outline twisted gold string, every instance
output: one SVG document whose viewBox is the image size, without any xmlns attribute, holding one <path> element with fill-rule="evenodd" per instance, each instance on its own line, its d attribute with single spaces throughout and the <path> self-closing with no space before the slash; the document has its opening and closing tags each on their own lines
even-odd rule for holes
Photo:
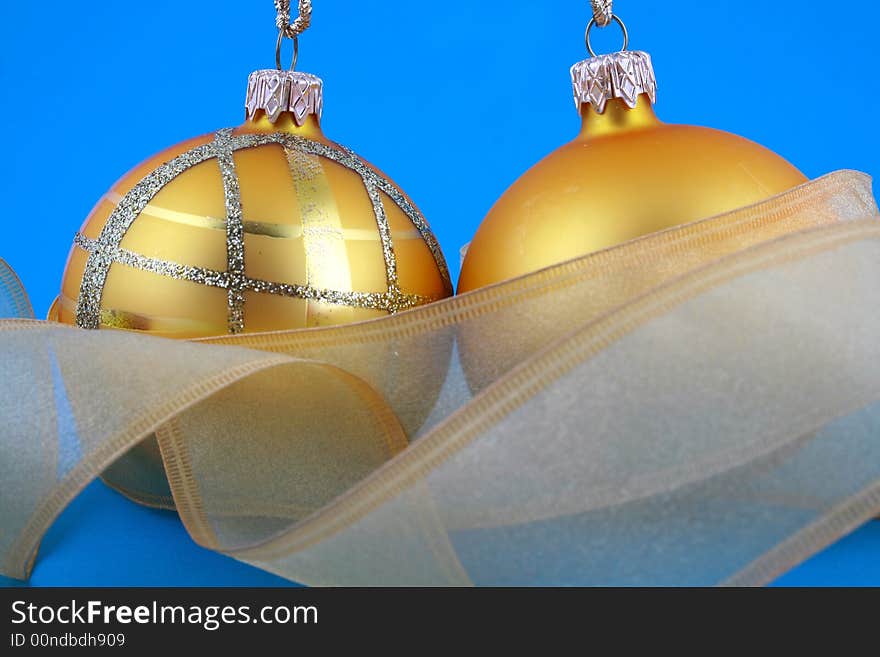
<svg viewBox="0 0 880 657">
<path fill-rule="evenodd" d="M 298 0 L 298 9 L 299 15 L 291 23 L 291 4 L 290 0 L 274 0 L 274 4 L 277 12 L 276 21 L 276 25 L 288 38 L 292 39 L 303 33 L 310 26 L 312 9 L 312 4 L 311 0 Z"/>
<path fill-rule="evenodd" d="M 613 0 L 591 0 L 594 19 L 598 27 L 606 27 L 611 23 L 613 15 Z"/>
</svg>

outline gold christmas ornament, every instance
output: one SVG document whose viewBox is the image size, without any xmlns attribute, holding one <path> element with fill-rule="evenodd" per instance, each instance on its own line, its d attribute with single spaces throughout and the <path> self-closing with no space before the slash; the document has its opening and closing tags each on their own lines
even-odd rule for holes
<svg viewBox="0 0 880 657">
<path fill-rule="evenodd" d="M 247 119 L 241 126 L 192 139 L 170 148 L 131 170 L 102 197 L 76 236 L 63 278 L 61 291 L 49 318 L 91 329 L 107 327 L 145 331 L 160 336 L 183 338 L 340 324 L 383 316 L 451 295 L 452 287 L 440 248 L 424 217 L 411 200 L 386 176 L 352 152 L 328 139 L 321 130 L 322 81 L 314 76 L 281 68 L 257 71 L 249 77 L 246 103 Z M 277 56 L 284 36 L 296 38 L 309 22 L 298 20 L 279 32 Z"/>
<path fill-rule="evenodd" d="M 575 103 L 583 120 L 580 135 L 533 166 L 503 194 L 484 219 L 467 250 L 458 287 L 460 293 L 530 272 L 679 224 L 706 218 L 766 199 L 807 181 L 806 177 L 783 158 L 761 146 L 736 135 L 704 127 L 665 124 L 655 116 L 656 82 L 649 54 L 627 51 L 628 35 L 622 21 L 611 13 L 611 1 L 593 2 L 594 16 L 587 30 L 587 45 L 592 57 L 571 67 Z M 623 51 L 596 57 L 589 40 L 593 25 L 606 26 L 614 21 L 625 31 Z"/>
<path fill-rule="evenodd" d="M 61 293 L 50 310 L 49 319 L 90 329 L 116 328 L 181 339 L 337 325 L 386 316 L 446 297 L 454 293 L 446 264 L 435 236 L 415 204 L 385 175 L 350 150 L 326 138 L 320 126 L 324 85 L 318 77 L 293 70 L 298 54 L 298 35 L 308 26 L 312 7 L 307 0 L 300 0 L 300 16 L 290 23 L 289 0 L 277 1 L 279 34 L 276 46 L 276 69 L 258 70 L 248 77 L 244 124 L 197 137 L 170 148 L 132 169 L 101 198 L 75 237 L 63 277 Z M 376 349 L 372 356 L 392 383 L 402 369 L 418 368 L 418 386 L 389 386 L 389 398 L 401 399 L 406 410 L 397 417 L 403 430 L 414 432 L 430 411 L 445 378 L 452 346 L 451 337 L 445 349 L 435 350 L 429 358 L 406 343 Z M 152 436 L 126 453 L 102 473 L 105 482 L 139 502 L 174 509 L 157 442 Z M 292 70 L 281 70 L 280 53 L 284 37 L 293 39 L 294 51 Z M 365 471 L 361 467 L 340 473 L 340 481 L 355 481 Z M 403 444 L 373 446 L 383 459 Z M 312 354 L 305 346 L 298 352 L 305 360 Z"/>
</svg>

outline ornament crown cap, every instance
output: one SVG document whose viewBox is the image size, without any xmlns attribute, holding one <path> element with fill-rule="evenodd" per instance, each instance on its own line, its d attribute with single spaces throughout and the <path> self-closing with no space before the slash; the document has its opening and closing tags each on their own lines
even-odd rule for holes
<svg viewBox="0 0 880 657">
<path fill-rule="evenodd" d="M 603 113 L 608 102 L 615 98 L 620 98 L 631 108 L 635 108 L 639 95 L 647 93 L 652 103 L 656 102 L 657 84 L 650 55 L 640 51 L 622 51 L 616 53 L 594 57 L 577 63 L 571 69 L 571 73 L 575 104 L 580 113 L 584 104 L 592 105 L 599 114 Z"/>
<path fill-rule="evenodd" d="M 249 77 L 245 105 L 248 120 L 252 120 L 258 111 L 264 111 L 270 122 L 275 123 L 282 112 L 290 112 L 298 126 L 302 126 L 311 114 L 320 119 L 323 107 L 323 81 L 316 76 L 302 72 L 272 69 L 254 71 Z"/>
</svg>

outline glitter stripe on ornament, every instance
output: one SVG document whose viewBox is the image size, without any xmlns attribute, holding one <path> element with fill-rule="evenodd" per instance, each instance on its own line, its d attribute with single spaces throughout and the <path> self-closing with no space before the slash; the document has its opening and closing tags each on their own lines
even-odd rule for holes
<svg viewBox="0 0 880 657">
<path fill-rule="evenodd" d="M 386 271 L 387 285 L 389 289 L 398 289 L 397 263 L 392 241 L 390 227 L 383 203 L 376 185 L 368 178 L 362 178 L 364 185 L 373 207 L 381 242 Z"/>
<path fill-rule="evenodd" d="M 124 195 L 111 213 L 97 241 L 78 234 L 76 243 L 89 253 L 83 276 L 76 308 L 76 322 L 81 328 L 97 329 L 100 325 L 102 295 L 111 264 L 118 263 L 166 276 L 228 289 L 229 331 L 235 333 L 244 330 L 244 291 L 253 291 L 395 313 L 434 300 L 401 291 L 398 284 L 396 262 L 387 218 L 379 191 L 383 192 L 406 214 L 430 250 L 448 291 L 452 290 L 448 268 L 436 238 L 421 213 L 392 182 L 377 172 L 347 148 L 329 145 L 288 133 L 234 135 L 232 129 L 224 129 L 216 133 L 214 142 L 201 145 L 175 157 L 149 174 Z M 234 151 L 275 143 L 308 154 L 326 158 L 358 174 L 361 178 L 372 203 L 383 248 L 389 289 L 383 293 L 337 291 L 317 287 L 250 279 L 244 274 L 244 228 L 238 179 L 235 173 Z M 164 186 L 189 168 L 214 157 L 218 159 L 223 180 L 227 217 L 227 272 L 222 272 L 150 258 L 121 249 L 120 244 L 134 221 Z"/>
<path fill-rule="evenodd" d="M 445 282 L 451 291 L 451 283 L 447 265 L 439 245 L 425 218 L 421 213 L 398 188 L 395 184 L 380 174 L 349 149 L 340 145 L 335 147 L 291 134 L 278 134 L 277 137 L 284 143 L 293 143 L 303 150 L 329 159 L 359 174 L 363 180 L 368 180 L 388 196 L 407 216 L 420 233 L 430 250 Z"/>
<path fill-rule="evenodd" d="M 370 292 L 349 292 L 315 288 L 311 286 L 267 281 L 244 276 L 242 290 L 358 308 L 377 310 L 394 313 L 438 300 L 434 298 L 392 290 L 380 293 Z M 112 262 L 143 271 L 179 280 L 225 289 L 229 288 L 229 276 L 228 272 L 186 265 L 142 255 L 123 249 L 118 249 Z M 100 247 L 97 241 L 77 232 L 74 238 L 75 245 L 90 254 L 96 252 Z"/>
<path fill-rule="evenodd" d="M 306 284 L 318 288 L 348 290 L 352 289 L 352 276 L 342 222 L 333 190 L 320 157 L 304 153 L 298 149 L 283 146 L 298 205 L 305 254 Z M 336 263 L 333 267 L 321 266 L 327 262 Z"/>
<path fill-rule="evenodd" d="M 139 215 L 162 221 L 169 222 L 211 230 L 225 230 L 227 219 L 171 209 L 150 203 Z M 249 221 L 245 219 L 243 223 L 245 235 L 256 235 L 279 238 L 292 239 L 303 238 L 302 225 L 278 224 L 261 221 Z M 381 241 L 380 235 L 372 230 L 353 228 L 342 228 L 341 233 L 345 241 Z M 423 240 L 420 232 L 414 227 L 410 230 L 392 230 L 391 235 L 393 240 Z M 112 191 L 105 194 L 103 199 L 112 204 L 117 204 L 124 197 Z"/>
<path fill-rule="evenodd" d="M 258 134 L 245 134 L 236 136 L 232 139 L 237 147 L 250 147 L 273 143 L 295 147 L 303 152 L 324 157 L 360 175 L 362 179 L 368 180 L 379 190 L 386 194 L 406 215 L 419 232 L 429 249 L 440 271 L 448 290 L 452 289 L 447 263 L 437 240 L 426 220 L 422 214 L 399 189 L 395 184 L 379 173 L 348 148 L 340 145 L 333 146 L 296 135 L 285 133 L 275 133 L 270 135 Z"/>
<path fill-rule="evenodd" d="M 217 155 L 213 143 L 198 146 L 176 157 L 160 166 L 135 185 L 123 198 L 110 215 L 97 240 L 97 248 L 91 252 L 84 269 L 76 311 L 76 324 L 82 328 L 97 329 L 100 323 L 101 298 L 111 264 L 117 256 L 119 245 L 133 222 L 140 213 L 162 188 L 182 172 Z"/>
<path fill-rule="evenodd" d="M 143 271 L 171 278 L 224 289 L 228 289 L 228 276 L 226 272 L 200 267 L 191 266 L 141 255 L 125 249 L 117 249 L 112 262 Z M 91 254 L 101 249 L 99 242 L 78 232 L 74 238 L 74 244 L 78 247 Z"/>
<path fill-rule="evenodd" d="M 227 128 L 216 132 L 215 145 L 224 191 L 226 214 L 226 237 L 228 285 L 227 289 L 228 309 L 228 329 L 231 334 L 240 333 L 244 328 L 244 305 L 245 301 L 243 286 L 245 275 L 245 257 L 244 236 L 240 186 L 235 166 L 231 136 L 232 129 Z"/>
</svg>

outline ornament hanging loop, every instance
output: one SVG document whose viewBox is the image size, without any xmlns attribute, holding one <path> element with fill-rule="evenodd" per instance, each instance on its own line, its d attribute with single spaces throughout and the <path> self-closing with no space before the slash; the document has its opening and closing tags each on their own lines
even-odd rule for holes
<svg viewBox="0 0 880 657">
<path fill-rule="evenodd" d="M 592 47 L 590 35 L 594 26 L 599 25 L 596 19 L 592 18 L 587 27 L 585 35 L 585 40 L 587 49 L 591 57 L 597 57 L 597 54 Z M 611 19 L 618 24 L 622 31 L 623 35 L 623 43 L 621 51 L 625 51 L 628 49 L 629 41 L 629 36 L 627 28 L 621 19 L 617 15 L 612 14 Z"/>
<path fill-rule="evenodd" d="M 613 0 L 591 0 L 591 3 L 593 11 L 593 16 L 597 26 L 603 28 L 611 24 L 613 17 Z"/>
<path fill-rule="evenodd" d="M 276 50 L 275 54 L 276 68 L 278 70 L 282 70 L 281 59 L 281 51 L 283 39 L 286 36 L 284 31 L 280 29 L 276 45 Z M 293 44 L 293 54 L 291 64 L 289 68 L 291 71 L 295 70 L 299 53 L 299 47 L 298 36 L 294 35 L 292 38 Z"/>
<path fill-rule="evenodd" d="M 312 0 L 298 0 L 298 8 L 299 14 L 291 23 L 291 0 L 274 0 L 274 5 L 276 9 L 276 27 L 280 30 L 276 44 L 276 70 L 282 70 L 281 61 L 281 48 L 284 36 L 292 40 L 294 50 L 290 70 L 294 70 L 298 59 L 299 51 L 298 36 L 304 32 L 311 24 Z"/>
</svg>

